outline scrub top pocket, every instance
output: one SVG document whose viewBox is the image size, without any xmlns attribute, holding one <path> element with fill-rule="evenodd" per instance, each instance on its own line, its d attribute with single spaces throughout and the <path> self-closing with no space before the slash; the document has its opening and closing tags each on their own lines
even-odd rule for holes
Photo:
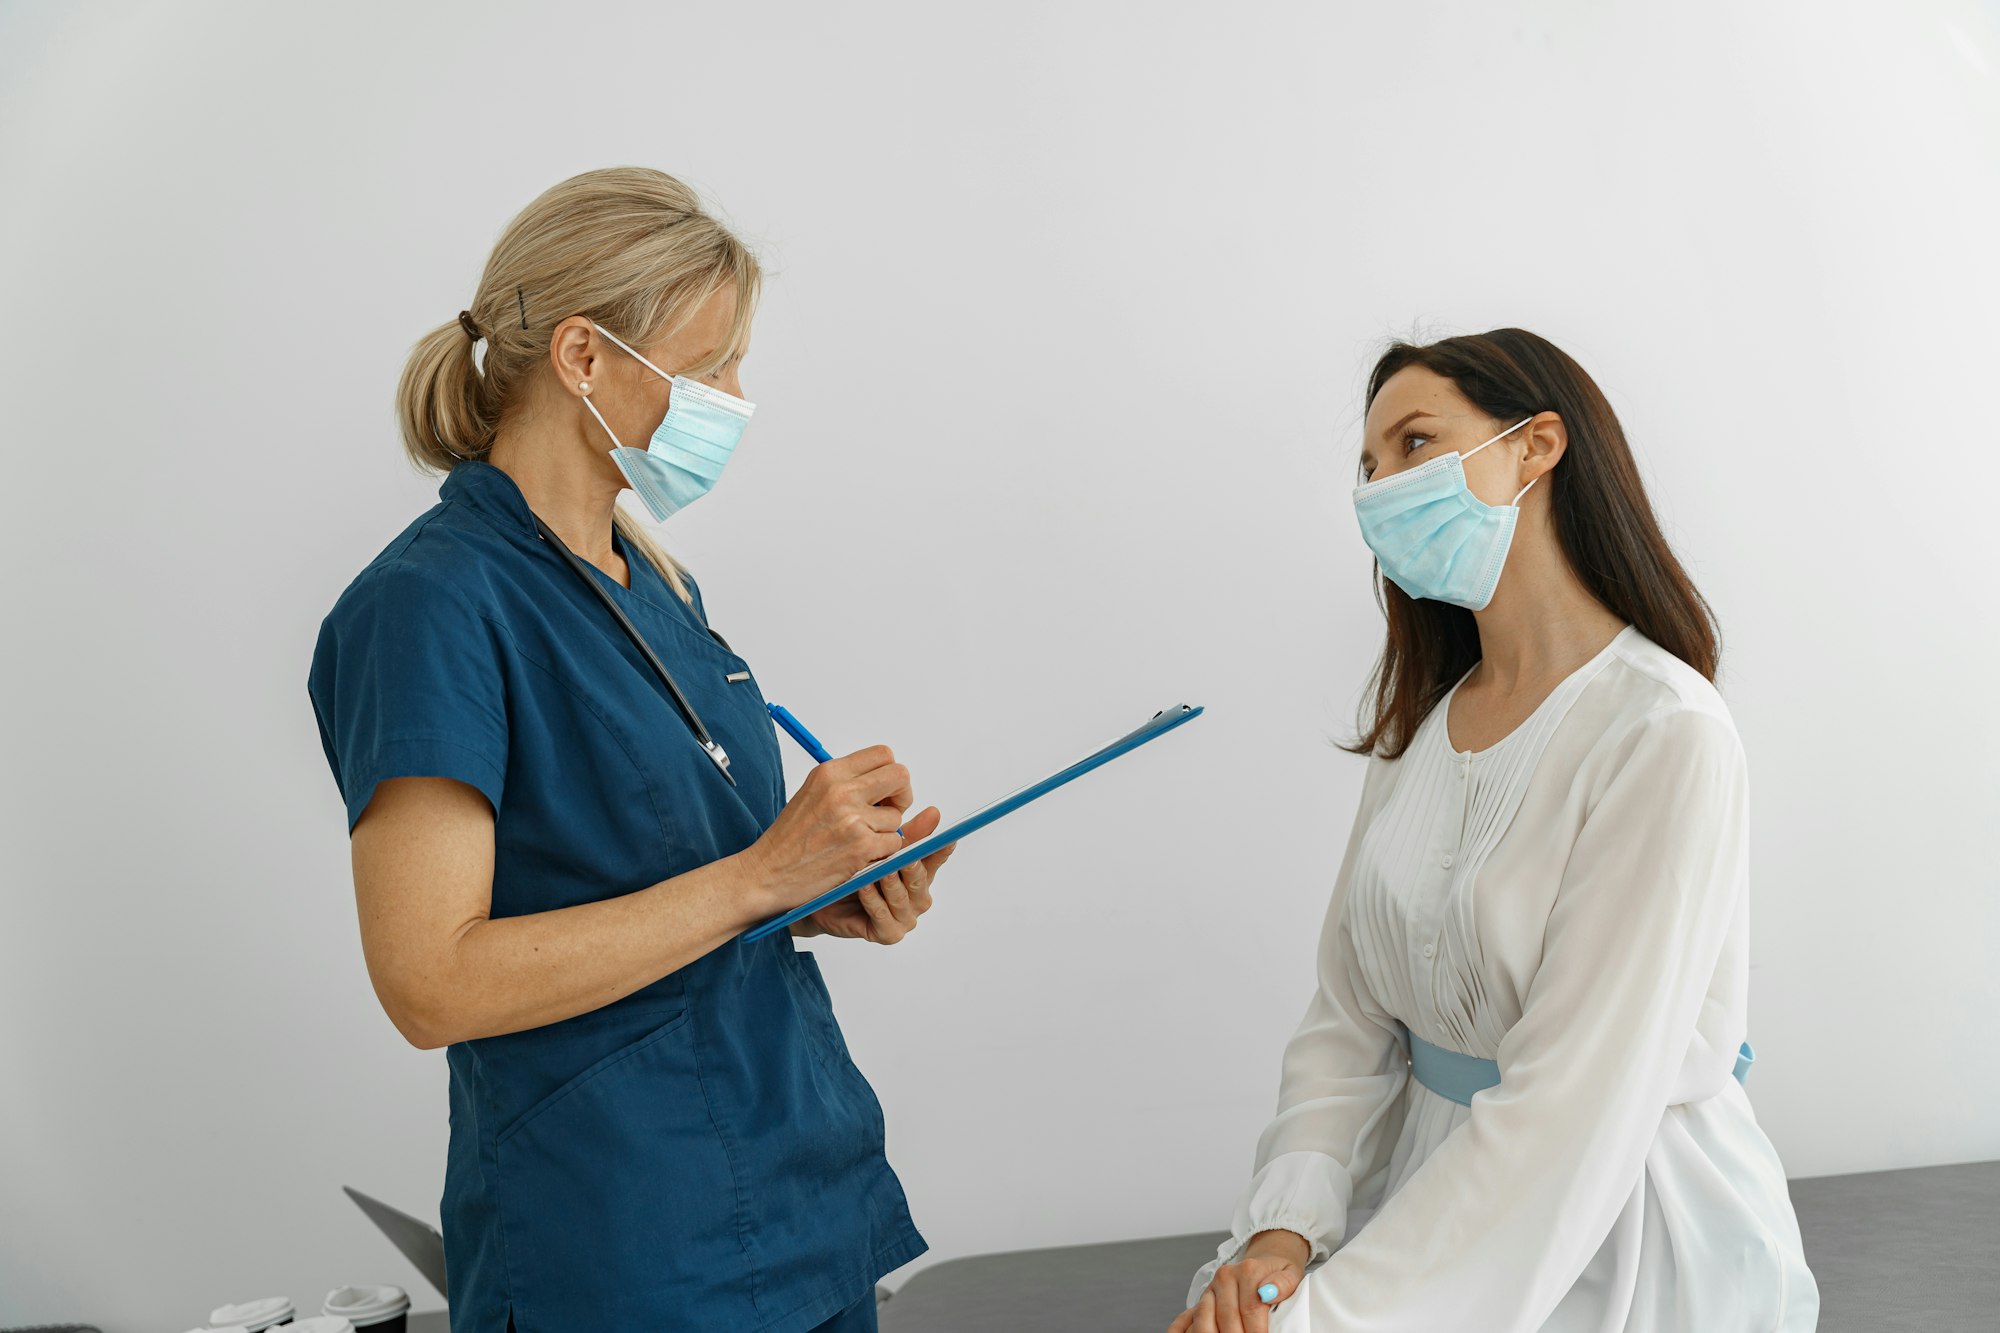
<svg viewBox="0 0 2000 1333">
<path fill-rule="evenodd" d="M 684 1008 L 665 1021 L 634 1040 L 610 1052 L 541 1098 L 517 1116 L 498 1132 L 496 1141 L 501 1147 L 537 1117 L 617 1064 L 639 1053 L 652 1043 L 672 1035 L 688 1022 L 691 1014 Z"/>
</svg>

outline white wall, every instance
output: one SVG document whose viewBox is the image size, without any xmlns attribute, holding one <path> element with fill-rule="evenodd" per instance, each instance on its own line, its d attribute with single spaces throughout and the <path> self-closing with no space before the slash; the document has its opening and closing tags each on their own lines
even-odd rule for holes
<svg viewBox="0 0 2000 1333">
<path fill-rule="evenodd" d="M 388 403 L 408 343 L 465 305 L 489 245 L 511 213 L 557 179 L 600 164 L 656 164 L 705 188 L 774 267 L 745 382 L 761 410 L 724 486 L 665 534 L 701 574 L 716 624 L 838 749 L 886 739 L 914 766 L 920 798 L 961 809 L 1174 698 L 1210 708 L 1188 731 L 961 848 L 924 930 L 906 947 L 820 946 L 853 1048 L 887 1104 L 892 1147 L 930 1256 L 1221 1227 L 1268 1110 L 1362 767 L 1326 742 L 1345 733 L 1381 632 L 1349 503 L 1363 376 L 1385 336 L 1525 325 L 1576 354 L 1622 413 L 1671 536 L 1721 615 L 1728 696 L 1754 765 L 1754 1101 L 1795 1176 L 2000 1156 L 1996 896 L 1995 351 L 2000 32 L 1976 0 L 1739 7 L 1187 5 L 662 5 L 12 4 L 0 9 L 0 408 L 5 420 L 0 842 L 0 1324 L 85 1316 L 114 1333 L 186 1328 L 221 1300 L 416 1277 L 336 1192 L 348 1181 L 435 1216 L 446 1133 L 444 1059 L 403 1046 L 371 997 L 358 948 L 342 820 L 303 688 L 316 625 L 346 581 L 435 494 L 401 462 Z"/>
</svg>

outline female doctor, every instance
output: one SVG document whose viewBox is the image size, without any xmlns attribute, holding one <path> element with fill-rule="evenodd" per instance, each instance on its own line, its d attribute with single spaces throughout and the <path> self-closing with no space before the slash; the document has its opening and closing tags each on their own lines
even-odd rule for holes
<svg viewBox="0 0 2000 1333">
<path fill-rule="evenodd" d="M 403 440 L 416 463 L 446 473 L 438 504 L 414 520 L 347 587 L 322 625 L 308 683 L 328 759 L 347 808 L 364 955 L 383 1008 L 413 1045 L 448 1048 L 450 1134 L 442 1212 L 453 1333 L 569 1333 L 576 1329 L 872 1331 L 876 1279 L 926 1251 L 885 1153 L 880 1104 L 849 1057 L 816 964 L 793 936 L 830 934 L 893 944 L 916 926 L 948 848 L 756 944 L 736 937 L 938 826 L 934 807 L 909 818 L 910 774 L 880 745 L 817 765 L 787 803 L 773 729 L 751 668 L 709 627 L 698 585 L 614 504 L 628 484 L 660 520 L 712 486 L 749 414 L 739 379 L 760 279 L 756 261 L 681 182 L 656 171 L 624 167 L 572 177 L 533 201 L 500 236 L 469 309 L 417 344 L 398 391 Z"/>
<path fill-rule="evenodd" d="M 1277 1113 L 1263 1133 L 1226 1242 L 1195 1278 L 1172 1332 L 1479 1333 L 1787 1333 L 1814 1328 L 1818 1304 L 1780 1164 L 1745 1095 L 1747 768 L 1729 711 L 1713 684 L 1718 644 L 1709 609 L 1664 541 L 1611 406 L 1580 365 L 1535 334 L 1506 329 L 1420 346 L 1393 344 L 1371 374 L 1355 509 L 1379 568 L 1388 634 L 1359 751 L 1370 754 L 1360 801 L 1319 937 L 1317 987 L 1284 1053 Z"/>
</svg>

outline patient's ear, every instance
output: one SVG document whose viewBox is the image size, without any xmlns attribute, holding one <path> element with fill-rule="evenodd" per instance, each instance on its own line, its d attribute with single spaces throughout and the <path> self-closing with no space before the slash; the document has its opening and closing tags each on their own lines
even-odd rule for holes
<svg viewBox="0 0 2000 1333">
<path fill-rule="evenodd" d="M 1544 411 L 1524 428 L 1524 450 L 1520 486 L 1545 475 L 1554 468 L 1565 452 L 1567 440 L 1566 427 L 1558 413 Z"/>
</svg>

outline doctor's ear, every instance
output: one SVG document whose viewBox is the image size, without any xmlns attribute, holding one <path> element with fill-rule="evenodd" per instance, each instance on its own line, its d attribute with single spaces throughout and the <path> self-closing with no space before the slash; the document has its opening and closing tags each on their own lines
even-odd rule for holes
<svg viewBox="0 0 2000 1333">
<path fill-rule="evenodd" d="M 589 386 L 597 379 L 603 347 L 594 345 L 590 320 L 578 314 L 562 321 L 552 330 L 549 352 L 549 364 L 558 384 L 564 392 L 589 393 Z"/>
</svg>

